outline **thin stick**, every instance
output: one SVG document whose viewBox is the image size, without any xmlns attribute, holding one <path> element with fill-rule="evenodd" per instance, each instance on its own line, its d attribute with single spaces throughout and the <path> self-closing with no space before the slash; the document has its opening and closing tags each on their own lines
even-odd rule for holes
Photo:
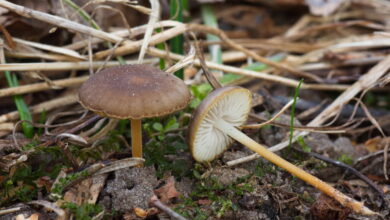
<svg viewBox="0 0 390 220">
<path fill-rule="evenodd" d="M 129 38 L 131 39 L 143 33 L 144 33 L 147 28 L 147 25 L 142 25 L 129 29 L 131 30 L 122 30 L 114 32 L 112 32 L 112 34 L 125 38 Z M 181 22 L 174 21 L 170 20 L 165 20 L 163 21 L 157 22 L 154 27 L 156 28 L 160 28 L 164 29 L 166 27 L 175 27 L 173 26 L 181 25 Z M 88 40 L 81 40 L 63 47 L 66 48 L 76 50 L 82 49 L 88 45 Z M 96 44 L 104 42 L 105 41 L 101 39 L 95 37 L 91 39 L 91 44 Z"/>
<path fill-rule="evenodd" d="M 268 65 L 275 68 L 285 71 L 287 71 L 296 75 L 306 77 L 314 80 L 318 82 L 322 82 L 323 80 L 319 77 L 315 75 L 298 70 L 284 64 L 275 62 L 270 60 L 255 53 L 236 43 L 228 38 L 226 34 L 222 31 L 218 29 L 202 25 L 196 24 L 188 24 L 188 28 L 191 30 L 209 33 L 209 34 L 213 34 L 218 36 L 229 46 L 244 53 L 250 57 L 260 62 Z"/>
<path fill-rule="evenodd" d="M 34 106 L 30 108 L 30 110 L 32 114 L 36 114 L 40 113 L 44 111 L 49 111 L 56 108 L 76 103 L 77 102 L 77 98 L 76 94 L 69 94 L 69 95 L 51 100 L 46 102 L 43 102 Z M 0 116 L 0 123 L 19 119 L 20 116 L 17 110 L 12 112 L 1 115 Z"/>
<path fill-rule="evenodd" d="M 272 75 L 267 73 L 254 71 L 235 67 L 227 65 L 219 64 L 213 62 L 205 61 L 206 65 L 211 69 L 219 70 L 230 73 L 258 78 L 281 84 L 292 87 L 298 87 L 299 81 L 291 79 L 276 75 Z M 301 88 L 302 89 L 328 90 L 342 91 L 349 88 L 349 85 L 335 84 L 308 84 L 302 83 Z M 180 60 L 184 58 L 184 56 L 176 54 L 171 53 L 167 54 L 165 51 L 154 48 L 149 48 L 147 52 L 151 55 L 162 58 L 167 58 L 175 60 Z M 195 59 L 194 62 L 195 65 L 200 66 L 200 63 L 199 59 Z"/>
<path fill-rule="evenodd" d="M 47 60 L 62 61 L 78 61 L 81 59 L 78 59 L 71 57 L 63 55 L 56 54 L 52 54 L 35 51 L 36 52 L 29 52 L 9 51 L 5 51 L 6 56 L 8 57 L 21 58 L 34 59 L 39 58 Z"/>
<path fill-rule="evenodd" d="M 100 139 L 108 134 L 111 130 L 115 129 L 115 128 L 119 122 L 119 120 L 117 119 L 109 119 L 109 122 L 97 133 L 88 139 L 88 143 L 92 143 Z"/>
<path fill-rule="evenodd" d="M 117 56 L 125 55 L 131 53 L 138 51 L 141 47 L 143 42 L 143 40 L 137 40 L 139 41 L 125 42 L 124 45 L 114 49 L 110 49 L 102 51 L 95 53 L 95 58 L 98 59 L 102 59 L 110 55 Z M 152 36 L 149 43 L 150 47 L 155 45 L 166 41 L 180 34 L 182 34 L 188 30 L 184 24 L 182 24 L 177 26 L 159 33 Z"/>
<path fill-rule="evenodd" d="M 179 220 L 187 220 L 187 219 L 177 213 L 167 206 L 162 203 L 157 197 L 155 194 L 150 200 L 150 203 L 154 206 L 165 212 L 167 214 L 174 219 Z"/>
<path fill-rule="evenodd" d="M 56 89 L 60 88 L 67 87 L 77 86 L 81 84 L 89 78 L 88 76 L 83 76 L 81 77 L 76 77 L 67 79 L 50 81 L 52 82 L 49 84 L 45 82 L 46 83 L 37 83 L 33 84 L 14 87 L 7 88 L 3 89 L 0 89 L 0 97 L 16 95 L 41 91 L 52 89 L 56 87 L 58 87 Z"/>
<path fill-rule="evenodd" d="M 257 124 L 253 124 L 245 125 L 241 126 L 241 128 L 250 129 L 254 129 L 263 127 L 263 126 L 268 124 L 274 121 L 275 120 L 282 114 L 292 105 L 294 100 L 290 100 L 282 109 L 269 120 L 265 122 Z"/>
<path fill-rule="evenodd" d="M 32 18 L 64 28 L 72 31 L 79 32 L 85 34 L 89 36 L 93 36 L 101 38 L 114 43 L 119 42 L 124 40 L 124 39 L 115 35 L 102 31 L 97 30 L 84 25 L 82 25 L 76 22 L 70 21 L 61 17 L 52 15 L 25 7 L 15 4 L 5 0 L 0 0 L 0 6 L 8 9 L 11 11 L 28 18 Z"/>
<path fill-rule="evenodd" d="M 365 182 L 372 188 L 376 191 L 378 192 L 378 193 L 384 201 L 386 201 L 385 196 L 383 190 L 379 188 L 376 184 L 363 174 L 354 168 L 346 164 L 339 161 L 337 161 L 314 152 L 304 152 L 302 149 L 293 149 L 301 153 L 306 153 L 313 157 L 317 158 L 318 159 L 342 168 L 349 171 L 350 172 L 356 176 L 361 179 Z"/>
<path fill-rule="evenodd" d="M 141 48 L 140 49 L 139 57 L 138 59 L 138 63 L 143 63 L 143 59 L 147 48 L 151 39 L 151 36 L 154 29 L 155 24 L 159 19 L 160 4 L 159 1 L 150 0 L 151 10 L 150 16 L 144 36 Z"/>
<path fill-rule="evenodd" d="M 35 42 L 14 38 L 14 41 L 19 43 L 40 49 L 56 53 L 72 57 L 77 59 L 78 60 L 86 60 L 86 58 L 81 55 L 77 52 L 73 50 L 65 48 L 49 45 Z"/>
<path fill-rule="evenodd" d="M 17 208 L 12 208 L 1 210 L 0 211 L 0 216 L 3 215 L 19 211 L 22 207 L 15 207 Z"/>
<path fill-rule="evenodd" d="M 89 70 L 89 62 L 52 62 L 50 63 L 9 63 L 0 65 L 0 71 L 32 71 L 30 70 L 39 71 L 51 71 L 74 70 Z M 109 67 L 116 66 L 120 64 L 118 61 L 111 61 L 107 62 L 99 61 L 94 61 L 91 66 L 94 70 L 101 68 L 102 66 Z M 143 63 L 157 63 L 159 59 L 153 58 L 148 59 L 144 59 Z M 126 60 L 126 63 L 131 64 L 135 64 L 138 62 L 135 60 Z"/>
</svg>

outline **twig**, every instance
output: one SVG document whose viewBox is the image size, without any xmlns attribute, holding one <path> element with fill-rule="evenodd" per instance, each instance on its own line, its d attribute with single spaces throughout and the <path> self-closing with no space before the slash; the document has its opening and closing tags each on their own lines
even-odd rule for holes
<svg viewBox="0 0 390 220">
<path fill-rule="evenodd" d="M 14 208 L 4 209 L 0 210 L 0 216 L 3 215 L 19 211 L 21 208 L 22 207 L 18 207 Z"/>
<path fill-rule="evenodd" d="M 303 131 L 307 131 L 317 133 L 329 133 L 333 134 L 338 133 L 346 133 L 346 127 L 353 123 L 347 123 L 344 125 L 332 127 L 325 127 L 303 126 L 295 125 L 294 128 L 296 130 Z M 286 128 L 290 128 L 290 124 L 279 123 L 274 121 L 268 122 L 270 121 L 264 118 L 263 118 L 256 114 L 250 112 L 249 117 L 258 121 L 265 121 L 265 122 L 260 124 L 270 123 L 268 124 L 278 127 Z M 245 124 L 239 128 L 247 128 Z M 260 125 L 254 124 L 255 128 L 256 127 Z M 251 126 L 251 124 L 248 125 Z"/>
<path fill-rule="evenodd" d="M 150 199 L 150 203 L 154 206 L 165 212 L 167 214 L 174 219 L 179 220 L 187 220 L 187 219 L 177 213 L 170 208 L 165 205 L 158 199 L 156 195 L 155 195 Z"/>
<path fill-rule="evenodd" d="M 143 59 L 147 48 L 151 39 L 151 36 L 154 29 L 155 24 L 159 19 L 160 5 L 159 1 L 150 0 L 151 10 L 150 16 L 144 36 L 138 59 L 138 63 L 143 63 Z"/>
<path fill-rule="evenodd" d="M 205 60 L 203 52 L 200 48 L 201 48 L 201 43 L 195 42 L 196 53 L 200 62 L 200 65 L 207 79 L 210 84 L 214 89 L 221 88 L 222 86 L 221 84 L 216 78 L 209 70 L 205 62 Z"/>
<path fill-rule="evenodd" d="M 4 123 L 0 124 L 0 131 L 12 131 L 14 127 L 14 123 L 10 122 L 12 123 Z"/>
<path fill-rule="evenodd" d="M 144 163 L 145 160 L 141 158 L 125 158 L 125 159 L 113 161 L 106 164 L 105 165 L 105 166 L 94 174 L 95 175 L 100 175 L 106 173 L 107 173 L 121 169 L 123 169 L 129 167 L 133 167 Z"/>
<path fill-rule="evenodd" d="M 114 32 L 112 32 L 112 34 L 125 38 L 129 38 L 131 39 L 143 33 L 144 33 L 147 28 L 147 25 L 142 25 L 130 29 L 130 31 L 128 30 L 122 30 Z M 180 22 L 169 20 L 165 20 L 163 21 L 157 22 L 154 27 L 156 28 L 173 27 L 181 24 Z M 76 50 L 82 49 L 88 45 L 88 40 L 82 40 L 68 45 L 63 47 L 66 48 Z M 95 37 L 91 39 L 91 44 L 95 44 L 102 43 L 104 40 Z"/>
<path fill-rule="evenodd" d="M 50 100 L 50 101 L 40 103 L 30 108 L 32 114 L 35 114 L 40 113 L 44 111 L 49 111 L 55 108 L 68 105 L 73 104 L 77 102 L 77 98 L 75 94 L 71 94 L 66 96 Z M 19 115 L 18 111 L 15 111 L 1 115 L 0 116 L 0 123 L 19 119 Z"/>
<path fill-rule="evenodd" d="M 51 62 L 49 63 L 9 63 L 0 65 L 0 71 L 31 71 L 32 69 L 35 71 L 45 71 L 80 70 L 89 70 L 89 62 Z M 91 67 L 94 69 L 98 69 L 103 66 L 108 67 L 116 66 L 120 64 L 118 61 L 111 61 L 107 62 L 99 61 L 94 61 Z M 144 59 L 143 63 L 157 63 L 159 59 L 153 58 L 148 59 Z M 130 64 L 134 64 L 138 61 L 132 60 L 126 60 L 126 63 Z"/>
<path fill-rule="evenodd" d="M 27 203 L 30 204 L 39 205 L 44 207 L 55 212 L 58 216 L 57 219 L 60 220 L 65 220 L 66 218 L 66 212 L 55 204 L 48 201 L 42 200 L 34 200 L 36 201 L 31 201 Z"/>
<path fill-rule="evenodd" d="M 188 27 L 190 30 L 204 32 L 211 34 L 213 34 L 219 36 L 226 44 L 235 49 L 242 52 L 256 60 L 260 62 L 268 65 L 275 68 L 292 73 L 296 75 L 309 78 L 314 80 L 318 82 L 322 82 L 323 80 L 319 77 L 315 75 L 301 71 L 295 69 L 287 65 L 275 62 L 272 61 L 257 54 L 252 51 L 249 50 L 229 39 L 224 32 L 218 29 L 202 25 L 196 24 L 188 24 Z"/>
<path fill-rule="evenodd" d="M 141 47 L 143 42 L 143 40 L 137 40 L 139 41 L 126 42 L 121 46 L 115 49 L 110 49 L 102 51 L 95 53 L 95 58 L 98 59 L 102 59 L 110 55 L 116 56 L 125 55 L 134 52 L 138 51 Z M 188 30 L 184 24 L 180 24 L 172 28 L 159 33 L 152 36 L 149 43 L 149 46 L 153 46 L 160 43 L 164 42 L 178 35 L 182 34 Z"/>
<path fill-rule="evenodd" d="M 114 129 L 117 125 L 119 122 L 119 120 L 117 119 L 112 119 L 114 118 L 110 119 L 109 119 L 108 123 L 102 128 L 96 134 L 89 138 L 88 139 L 88 143 L 92 143 L 107 135 L 107 133 Z"/>
<path fill-rule="evenodd" d="M 276 75 L 272 75 L 267 73 L 254 71 L 235 67 L 227 65 L 217 64 L 213 62 L 207 61 L 206 60 L 206 64 L 208 68 L 236 74 L 241 75 L 262 79 L 292 87 L 296 87 L 299 82 L 296 80 L 291 79 Z M 337 84 L 310 84 L 302 83 L 301 89 L 327 90 L 333 91 L 331 90 L 342 91 L 347 89 L 351 86 L 348 85 Z M 147 52 L 151 55 L 162 58 L 169 58 L 175 60 L 180 60 L 184 57 L 181 55 L 171 53 L 167 54 L 165 51 L 154 48 L 149 48 Z M 200 62 L 198 58 L 194 62 L 195 65 L 200 66 Z"/>
<path fill-rule="evenodd" d="M 349 171 L 356 176 L 361 179 L 365 182 L 379 194 L 383 200 L 384 202 L 385 200 L 386 202 L 384 193 L 377 185 L 364 175 L 354 168 L 342 162 L 329 158 L 317 153 L 313 152 L 306 152 L 300 149 L 294 148 L 293 149 L 301 153 L 304 153 L 309 154 L 309 155 L 318 159 L 329 163 L 342 168 Z"/>
<path fill-rule="evenodd" d="M 248 129 L 254 129 L 263 127 L 265 125 L 269 124 L 275 120 L 282 114 L 293 104 L 293 100 L 290 100 L 282 109 L 269 120 L 265 122 L 258 124 L 253 124 L 245 125 L 241 126 L 241 128 Z"/>
<path fill-rule="evenodd" d="M 84 25 L 82 25 L 76 22 L 71 21 L 61 17 L 52 15 L 25 7 L 15 4 L 5 0 L 0 0 L 0 6 L 8 9 L 11 11 L 28 18 L 33 18 L 39 20 L 43 22 L 49 23 L 54 25 L 60 27 L 85 34 L 89 36 L 93 36 L 101 38 L 114 43 L 119 42 L 124 40 L 124 39 L 115 35 L 102 31 L 97 30 Z"/>
<path fill-rule="evenodd" d="M 46 83 L 37 83 L 33 84 L 14 87 L 7 88 L 3 89 L 0 89 L 0 97 L 16 95 L 41 91 L 52 89 L 54 89 L 53 86 L 58 87 L 62 89 L 64 87 L 70 87 L 77 86 L 81 84 L 89 78 L 88 76 L 83 76 L 81 77 L 76 77 L 67 79 L 57 80 L 51 81 L 51 84 Z M 59 88 L 54 88 L 57 89 Z"/>
<path fill-rule="evenodd" d="M 34 42 L 29 41 L 16 38 L 14 38 L 15 42 L 33 47 L 44 50 L 68 56 L 75 58 L 78 60 L 86 60 L 86 58 L 82 56 L 77 52 L 73 50 L 65 48 L 50 45 Z"/>
</svg>

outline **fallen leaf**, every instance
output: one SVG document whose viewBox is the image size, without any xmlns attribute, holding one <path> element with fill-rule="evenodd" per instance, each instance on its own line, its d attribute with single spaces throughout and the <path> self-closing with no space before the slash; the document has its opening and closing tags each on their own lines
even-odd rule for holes
<svg viewBox="0 0 390 220">
<path fill-rule="evenodd" d="M 144 219 L 145 218 L 148 216 L 148 212 L 141 208 L 137 207 L 133 209 L 135 210 L 134 211 L 137 216 Z"/>
<path fill-rule="evenodd" d="M 154 191 L 156 195 L 160 198 L 161 202 L 165 203 L 169 203 L 169 200 L 177 197 L 181 194 L 176 190 L 175 186 L 175 182 L 174 177 L 170 176 L 166 181 L 166 184 L 163 186 L 159 188 Z"/>
<path fill-rule="evenodd" d="M 390 138 L 383 138 L 378 136 L 373 138 L 372 138 L 366 141 L 364 144 L 367 150 L 371 153 L 376 152 L 380 150 L 384 149 L 384 148 L 386 144 L 390 143 Z"/>
<path fill-rule="evenodd" d="M 15 220 L 38 220 L 39 218 L 39 213 L 35 213 L 30 216 L 26 218 L 23 214 L 18 214 L 20 215 L 16 216 Z"/>
</svg>

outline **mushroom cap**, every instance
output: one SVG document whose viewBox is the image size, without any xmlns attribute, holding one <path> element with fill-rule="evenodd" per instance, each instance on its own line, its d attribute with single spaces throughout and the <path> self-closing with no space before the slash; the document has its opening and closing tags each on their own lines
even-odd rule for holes
<svg viewBox="0 0 390 220">
<path fill-rule="evenodd" d="M 221 154 L 233 143 L 233 139 L 213 125 L 213 121 L 217 119 L 222 119 L 234 126 L 240 126 L 246 122 L 249 113 L 251 109 L 252 96 L 250 91 L 244 88 L 230 86 L 232 87 L 223 87 L 215 90 L 208 95 L 202 102 L 195 111 L 191 120 L 187 138 L 191 153 L 195 160 L 199 162 L 205 162 L 213 160 Z"/>
<path fill-rule="evenodd" d="M 191 98 L 190 92 L 184 82 L 180 79 L 171 74 L 162 71 L 149 65 L 138 64 L 136 65 L 124 65 L 107 68 L 91 76 L 81 87 L 78 95 L 79 101 L 84 108 L 91 110 L 102 116 L 120 119 L 137 119 L 162 116 L 169 114 L 182 109 L 187 106 Z"/>
</svg>

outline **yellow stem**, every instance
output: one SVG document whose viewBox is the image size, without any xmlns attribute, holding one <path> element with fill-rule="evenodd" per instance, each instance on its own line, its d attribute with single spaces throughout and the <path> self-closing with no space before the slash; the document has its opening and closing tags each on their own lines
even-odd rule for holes
<svg viewBox="0 0 390 220">
<path fill-rule="evenodd" d="M 220 119 L 214 123 L 217 128 L 226 133 L 231 137 L 260 155 L 271 162 L 287 171 L 313 186 L 342 204 L 342 205 L 352 209 L 356 212 L 367 215 L 373 215 L 378 213 L 372 211 L 366 207 L 365 207 L 363 203 L 357 201 L 345 195 L 328 184 L 298 167 L 285 160 L 250 138 L 239 130 L 223 120 Z"/>
<path fill-rule="evenodd" d="M 132 119 L 131 122 L 131 132 L 132 150 L 132 157 L 135 157 L 142 158 L 142 134 L 141 123 L 141 119 Z"/>
</svg>

